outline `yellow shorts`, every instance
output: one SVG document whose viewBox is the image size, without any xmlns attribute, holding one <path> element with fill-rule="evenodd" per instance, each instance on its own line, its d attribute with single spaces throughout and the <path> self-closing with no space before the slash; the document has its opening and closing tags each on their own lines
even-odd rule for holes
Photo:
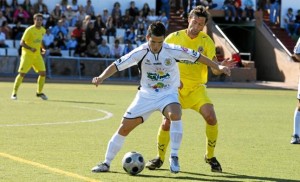
<svg viewBox="0 0 300 182">
<path fill-rule="evenodd" d="M 184 87 L 180 90 L 179 91 L 179 100 L 183 109 L 192 109 L 196 111 L 197 112 L 199 112 L 200 107 L 201 107 L 205 104 L 209 103 L 212 104 L 211 100 L 209 99 L 207 95 L 206 86 L 204 85 L 200 85 L 200 86 L 193 88 L 184 88 Z"/>
<path fill-rule="evenodd" d="M 20 65 L 18 71 L 18 72 L 23 73 L 27 73 L 31 68 L 31 67 L 33 68 L 35 72 L 46 71 L 45 64 L 42 56 L 40 55 L 22 55 L 21 58 Z"/>
</svg>

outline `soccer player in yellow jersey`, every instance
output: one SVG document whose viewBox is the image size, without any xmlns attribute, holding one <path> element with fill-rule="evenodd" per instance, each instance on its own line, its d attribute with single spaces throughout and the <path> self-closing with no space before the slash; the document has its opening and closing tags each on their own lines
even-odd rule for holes
<svg viewBox="0 0 300 182">
<path fill-rule="evenodd" d="M 199 63 L 192 64 L 185 61 L 179 61 L 180 78 L 182 83 L 182 88 L 179 89 L 179 99 L 183 109 L 192 109 L 201 114 L 206 122 L 206 149 L 205 160 L 211 167 L 211 171 L 216 172 L 222 172 L 221 166 L 214 155 L 214 150 L 216 145 L 218 134 L 218 127 L 217 120 L 213 105 L 206 92 L 206 86 L 208 74 L 208 69 L 206 65 Z M 209 13 L 207 11 L 204 6 L 196 6 L 190 13 L 188 19 L 188 28 L 170 34 L 165 40 L 168 43 L 177 44 L 197 51 L 211 59 L 217 61 L 215 53 L 215 46 L 213 41 L 207 34 L 202 31 L 208 20 Z M 170 120 L 164 118 L 158 132 L 157 143 L 158 156 L 146 163 L 146 168 L 153 170 L 157 168 L 160 168 L 164 161 L 166 151 L 169 141 Z M 221 64 L 232 68 L 235 63 L 227 59 Z M 212 70 L 214 74 L 222 74 L 216 70 Z"/>
<path fill-rule="evenodd" d="M 46 74 L 46 70 L 44 61 L 42 55 L 46 51 L 43 45 L 42 40 L 44 35 L 46 31 L 44 27 L 42 27 L 43 15 L 38 13 L 33 16 L 34 21 L 34 25 L 29 26 L 25 31 L 21 39 L 20 45 L 22 46 L 22 52 L 19 69 L 18 70 L 19 73 L 15 79 L 13 90 L 11 97 L 12 100 L 17 100 L 17 92 L 24 78 L 26 73 L 32 68 L 39 74 L 37 81 L 37 89 L 36 96 L 44 100 L 48 99 L 46 95 L 42 92 L 45 81 Z"/>
</svg>

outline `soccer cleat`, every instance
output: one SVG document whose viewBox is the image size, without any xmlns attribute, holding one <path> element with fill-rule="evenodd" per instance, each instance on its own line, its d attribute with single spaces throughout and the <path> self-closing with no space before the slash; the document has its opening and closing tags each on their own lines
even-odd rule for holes
<svg viewBox="0 0 300 182">
<path fill-rule="evenodd" d="M 39 97 L 44 100 L 48 100 L 48 97 L 43 93 L 37 93 L 36 96 Z"/>
<path fill-rule="evenodd" d="M 178 158 L 177 156 L 171 156 L 169 159 L 170 165 L 170 169 L 171 173 L 177 173 L 181 170 L 180 169 Z"/>
<path fill-rule="evenodd" d="M 100 162 L 102 163 L 100 163 L 96 166 L 92 168 L 92 172 L 96 173 L 103 172 L 108 172 L 110 167 L 108 164 L 104 163 Z"/>
<path fill-rule="evenodd" d="M 163 165 L 163 161 L 158 157 L 156 158 L 155 158 L 151 160 L 148 161 L 145 166 L 147 168 L 150 170 L 154 170 L 161 167 Z"/>
<path fill-rule="evenodd" d="M 290 143 L 293 144 L 300 144 L 300 139 L 298 135 L 296 134 L 294 135 L 293 135 Z"/>
<path fill-rule="evenodd" d="M 210 159 L 208 159 L 205 155 L 205 162 L 209 164 L 211 167 L 211 171 L 214 172 L 220 172 L 221 174 L 222 170 L 221 166 L 220 164 L 215 157 L 214 157 Z"/>
<path fill-rule="evenodd" d="M 14 94 L 12 95 L 11 96 L 12 101 L 13 100 L 17 100 L 17 96 L 18 95 Z"/>
</svg>

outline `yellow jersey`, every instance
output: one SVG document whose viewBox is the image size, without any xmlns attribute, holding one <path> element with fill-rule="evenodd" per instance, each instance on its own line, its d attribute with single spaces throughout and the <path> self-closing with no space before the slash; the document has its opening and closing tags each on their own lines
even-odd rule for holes
<svg viewBox="0 0 300 182">
<path fill-rule="evenodd" d="M 22 48 L 22 54 L 29 56 L 40 55 L 41 53 L 40 51 L 43 38 L 44 35 L 46 31 L 44 27 L 42 27 L 39 29 L 38 29 L 33 25 L 32 25 L 26 29 L 22 37 L 22 40 L 29 46 L 36 49 L 35 53 L 30 50 L 23 47 Z"/>
<path fill-rule="evenodd" d="M 197 51 L 211 59 L 215 56 L 216 52 L 215 51 L 215 45 L 213 41 L 206 33 L 202 32 L 200 32 L 196 38 L 192 39 L 187 35 L 186 30 L 186 29 L 169 34 L 164 41 L 171 44 L 175 44 L 180 45 L 184 47 L 192 49 L 195 51 Z M 202 84 L 206 84 L 208 79 L 208 69 L 206 65 L 201 63 L 191 63 L 187 61 L 181 60 L 180 60 L 179 64 L 178 62 L 180 73 L 180 78 L 183 83 L 184 87 L 189 88 L 193 88 L 198 86 Z"/>
</svg>

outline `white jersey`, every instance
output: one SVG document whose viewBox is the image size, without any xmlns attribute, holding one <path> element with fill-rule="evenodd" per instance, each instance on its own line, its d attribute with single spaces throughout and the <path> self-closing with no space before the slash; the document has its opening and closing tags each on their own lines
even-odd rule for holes
<svg viewBox="0 0 300 182">
<path fill-rule="evenodd" d="M 294 48 L 294 53 L 296 54 L 300 54 L 300 37 L 297 42 L 295 47 Z"/>
<path fill-rule="evenodd" d="M 166 95 L 172 93 L 177 92 L 180 85 L 180 75 L 178 67 L 176 62 L 180 60 L 185 60 L 189 61 L 194 62 L 200 57 L 200 53 L 180 46 L 171 44 L 163 43 L 162 48 L 159 53 L 155 54 L 151 52 L 148 43 L 144 43 L 129 53 L 123 56 L 119 59 L 114 62 L 119 72 L 134 65 L 138 65 L 141 73 L 141 78 L 139 90 L 144 96 L 149 98 Z"/>
</svg>

